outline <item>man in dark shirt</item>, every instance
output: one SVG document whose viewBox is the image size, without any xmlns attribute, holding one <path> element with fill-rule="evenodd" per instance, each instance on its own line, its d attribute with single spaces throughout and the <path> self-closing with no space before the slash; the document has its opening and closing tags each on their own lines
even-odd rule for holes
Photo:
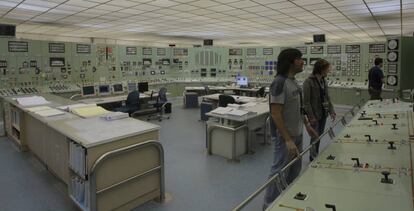
<svg viewBox="0 0 414 211">
<path fill-rule="evenodd" d="M 370 100 L 376 100 L 381 99 L 381 95 L 382 87 L 384 80 L 384 75 L 382 70 L 381 69 L 383 66 L 383 59 L 381 58 L 375 58 L 374 62 L 375 66 L 370 69 L 368 74 L 369 84 L 368 91 L 371 97 Z"/>
</svg>

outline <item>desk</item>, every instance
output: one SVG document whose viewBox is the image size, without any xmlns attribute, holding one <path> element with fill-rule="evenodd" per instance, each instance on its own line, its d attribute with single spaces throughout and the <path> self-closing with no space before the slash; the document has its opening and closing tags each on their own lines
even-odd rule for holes
<svg viewBox="0 0 414 211">
<path fill-rule="evenodd" d="M 235 95 L 230 95 L 235 99 L 236 103 L 241 103 L 258 102 L 267 102 L 267 98 L 262 98 L 250 97 Z M 222 94 L 218 94 L 218 93 L 216 94 L 206 95 L 202 97 L 204 99 L 202 100 L 218 102 L 219 100 L 219 96 Z"/>
<path fill-rule="evenodd" d="M 78 100 L 78 102 L 83 103 L 89 104 L 93 103 L 100 104 L 112 103 L 117 102 L 124 101 L 126 100 L 128 95 L 116 95 L 114 96 L 106 96 L 90 98 L 86 98 Z M 140 93 L 140 100 L 143 99 L 147 100 L 151 98 L 150 94 Z M 155 98 L 159 95 L 155 91 L 152 97 Z"/>
<path fill-rule="evenodd" d="M 237 95 L 241 95 L 245 94 L 249 96 L 256 96 L 257 92 L 261 88 L 243 88 L 232 86 L 208 86 L 209 92 L 218 93 L 222 93 L 226 91 L 231 91 Z M 205 94 L 205 87 L 185 87 L 185 91 L 188 92 L 195 92 L 199 94 L 201 96 Z"/>
<path fill-rule="evenodd" d="M 324 204 L 330 204 L 335 206 L 337 210 L 353 210 L 357 211 L 374 210 L 394 210 L 409 211 L 413 210 L 413 172 L 412 167 L 414 163 L 412 159 L 414 150 L 413 141 L 414 133 L 412 104 L 401 102 L 393 102 L 389 100 L 381 101 L 370 101 L 361 109 L 366 117 L 372 117 L 378 124 L 373 121 L 360 119 L 361 115 L 357 114 L 343 130 L 333 138 L 332 142 L 310 165 L 274 202 L 268 209 L 268 211 L 299 209 L 303 210 L 307 207 L 317 210 L 328 210 Z M 295 195 L 300 192 L 308 196 L 305 200 L 294 199 Z M 384 183 L 382 172 L 389 172 L 390 183 Z M 358 167 L 352 158 L 358 158 L 362 166 Z M 390 149 L 389 141 L 394 141 L 395 149 Z M 396 124 L 397 129 L 392 129 L 391 124 Z M 364 135 L 371 135 L 371 141 Z M 398 115 L 396 119 L 394 114 Z"/>
<path fill-rule="evenodd" d="M 253 131 L 264 126 L 264 131 L 266 131 L 266 123 L 269 116 L 269 107 L 267 98 L 260 98 L 237 96 L 233 96 L 241 102 L 248 103 L 251 105 L 247 106 L 240 105 L 240 110 L 249 112 L 247 114 L 239 116 L 229 114 L 215 113 L 216 109 L 206 114 L 207 116 L 218 118 L 219 122 L 207 121 L 206 141 L 209 154 L 214 154 L 216 150 L 213 143 L 224 144 L 227 146 L 220 146 L 223 148 L 228 148 L 227 152 L 219 152 L 218 154 L 232 160 L 238 160 L 236 157 L 251 151 L 251 144 Z M 215 95 L 203 96 L 206 98 L 212 100 L 218 99 L 218 94 L 213 94 Z M 244 140 L 246 143 L 246 147 L 237 147 L 244 144 Z M 231 140 L 228 140 L 230 136 L 225 134 L 231 133 Z M 217 136 L 213 133 L 217 131 Z M 243 138 L 243 133 L 245 134 Z M 266 134 L 264 134 L 265 138 Z"/>
<path fill-rule="evenodd" d="M 20 105 L 11 97 L 4 98 L 6 134 L 23 151 L 28 149 L 58 178 L 67 185 L 69 196 L 76 205 L 82 210 L 129 210 L 151 199 L 162 199 L 164 194 L 164 169 L 163 150 L 161 144 L 157 141 L 159 137 L 159 126 L 131 118 L 108 121 L 95 117 L 83 119 L 73 114 L 65 112 L 61 115 L 46 117 L 41 116 Z M 51 103 L 46 105 L 53 108 L 64 105 L 77 103 L 66 99 L 48 94 L 42 94 Z"/>
<path fill-rule="evenodd" d="M 107 96 L 88 98 L 81 99 L 76 102 L 90 104 L 95 104 L 104 108 L 108 110 L 113 110 L 124 105 L 128 95 L 117 95 L 113 96 Z M 140 93 L 140 106 L 142 110 L 145 110 L 148 106 L 147 102 L 151 100 L 155 100 L 158 96 L 158 92 L 153 92 L 152 97 L 151 96 L 151 92 L 147 92 L 145 93 Z M 169 95 L 169 93 L 166 94 Z"/>
</svg>

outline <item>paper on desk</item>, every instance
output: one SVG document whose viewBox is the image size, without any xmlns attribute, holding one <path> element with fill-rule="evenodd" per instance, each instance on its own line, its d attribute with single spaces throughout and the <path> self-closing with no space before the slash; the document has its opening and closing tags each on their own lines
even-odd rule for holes
<svg viewBox="0 0 414 211">
<path fill-rule="evenodd" d="M 239 104 L 228 104 L 227 107 L 239 109 L 237 108 L 240 108 L 241 105 Z"/>
<path fill-rule="evenodd" d="M 235 109 L 234 109 L 230 111 L 226 114 L 237 116 L 242 116 L 248 114 L 249 112 L 247 111 Z"/>
<path fill-rule="evenodd" d="M 71 112 L 81 117 L 85 118 L 94 116 L 98 116 L 110 113 L 110 111 L 108 111 L 103 108 L 99 106 L 86 106 L 88 107 L 83 107 L 71 109 Z"/>
<path fill-rule="evenodd" d="M 50 109 L 44 110 L 35 111 L 34 113 L 35 113 L 43 117 L 47 117 L 61 115 L 65 114 L 66 113 L 57 109 L 51 108 Z"/>
<path fill-rule="evenodd" d="M 219 114 L 226 114 L 234 108 L 226 107 L 219 107 L 211 111 L 212 113 Z"/>
<path fill-rule="evenodd" d="M 100 117 L 106 120 L 115 120 L 120 119 L 127 118 L 129 117 L 128 113 L 118 112 L 111 112 L 107 114 L 106 114 Z"/>
<path fill-rule="evenodd" d="M 16 98 L 16 100 L 20 105 L 25 106 L 32 106 L 48 104 L 51 103 L 44 98 L 45 97 L 38 96 L 34 95 L 36 96 L 24 97 L 22 97 Z"/>
<path fill-rule="evenodd" d="M 245 107 L 252 107 L 257 105 L 257 104 L 253 102 L 251 102 L 243 104 L 240 106 Z"/>
<path fill-rule="evenodd" d="M 27 110 L 33 112 L 38 111 L 51 109 L 51 107 L 47 106 L 37 106 L 33 107 L 27 108 Z"/>
<path fill-rule="evenodd" d="M 67 111 L 71 111 L 72 109 L 91 106 L 96 106 L 96 104 L 92 104 L 78 103 L 79 104 L 66 105 L 58 107 L 56 108 Z"/>
</svg>

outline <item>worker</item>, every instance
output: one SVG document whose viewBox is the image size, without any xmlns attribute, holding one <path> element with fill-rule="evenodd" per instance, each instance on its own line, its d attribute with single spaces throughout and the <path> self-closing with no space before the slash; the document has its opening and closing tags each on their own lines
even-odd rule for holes
<svg viewBox="0 0 414 211">
<path fill-rule="evenodd" d="M 378 57 L 374 59 L 374 64 L 375 66 L 370 69 L 368 73 L 368 77 L 369 83 L 368 91 L 370 95 L 370 100 L 376 100 L 381 99 L 382 86 L 384 82 L 384 76 L 383 72 L 381 68 L 383 67 L 383 59 Z"/>
<path fill-rule="evenodd" d="M 325 78 L 331 69 L 331 65 L 328 61 L 323 59 L 319 59 L 314 65 L 312 74 L 305 80 L 303 86 L 304 94 L 304 104 L 305 112 L 313 129 L 317 132 L 319 137 L 324 131 L 326 122 L 328 115 L 330 115 L 333 122 L 336 116 L 333 106 L 331 102 L 328 90 L 328 86 Z M 311 162 L 318 154 L 319 150 L 319 141 L 311 138 L 310 144 L 314 144 L 313 145 L 310 151 L 309 158 Z"/>
<path fill-rule="evenodd" d="M 274 149 L 273 162 L 269 178 L 280 172 L 281 169 L 299 154 L 302 149 L 302 140 L 303 124 L 305 123 L 306 129 L 312 137 L 317 138 L 317 134 L 310 125 L 304 115 L 302 101 L 302 90 L 295 78 L 295 75 L 303 71 L 304 62 L 302 59 L 302 53 L 296 49 L 290 48 L 282 51 L 278 57 L 277 70 L 277 74 L 270 87 L 270 98 L 269 102 L 271 119 L 270 124 L 271 137 L 274 144 Z M 263 209 L 267 208 L 269 204 L 273 202 L 280 193 L 276 182 L 273 182 L 268 188 L 265 195 Z M 301 160 L 299 159 L 284 173 L 286 181 L 289 185 L 299 174 L 301 170 Z"/>
</svg>

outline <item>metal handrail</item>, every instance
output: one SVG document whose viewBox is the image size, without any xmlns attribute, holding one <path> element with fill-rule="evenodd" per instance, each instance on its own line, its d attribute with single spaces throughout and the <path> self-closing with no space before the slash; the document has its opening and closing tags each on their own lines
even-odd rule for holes
<svg viewBox="0 0 414 211">
<path fill-rule="evenodd" d="M 234 208 L 233 207 L 233 211 L 239 211 L 242 209 L 255 198 L 272 183 L 284 172 L 291 166 L 302 158 L 304 154 L 310 150 L 317 142 L 318 144 L 324 135 L 328 134 L 333 133 L 332 127 L 333 129 L 339 122 L 343 123 L 344 120 L 346 123 L 345 117 L 349 114 L 350 114 L 355 117 L 354 109 L 358 107 L 359 110 L 362 106 L 358 103 L 359 104 L 354 105 L 343 117 L 335 121 L 333 125 L 327 130 L 319 136 L 317 140 L 316 140 L 312 143 L 299 154 L 277 173 L 269 179 L 261 186 L 254 192 L 250 195 L 243 201 Z M 361 102 L 365 99 L 361 99 L 360 103 L 363 103 Z"/>
<path fill-rule="evenodd" d="M 160 201 L 164 200 L 165 194 L 165 190 L 164 155 L 164 151 L 162 145 L 157 141 L 150 140 L 125 147 L 117 149 L 107 152 L 99 157 L 92 166 L 90 176 L 90 211 L 97 211 L 97 200 L 96 202 L 97 195 L 103 192 L 116 187 L 127 182 L 147 175 L 152 173 L 156 171 L 160 171 Z M 151 146 L 151 145 L 156 147 L 159 151 L 160 165 L 146 171 L 140 174 L 130 177 L 103 189 L 99 190 L 96 189 L 96 171 L 102 164 L 106 160 L 121 154 Z"/>
<path fill-rule="evenodd" d="M 79 94 L 75 94 L 73 95 L 68 99 L 72 100 L 76 97 L 80 97 L 83 95 Z"/>
</svg>

